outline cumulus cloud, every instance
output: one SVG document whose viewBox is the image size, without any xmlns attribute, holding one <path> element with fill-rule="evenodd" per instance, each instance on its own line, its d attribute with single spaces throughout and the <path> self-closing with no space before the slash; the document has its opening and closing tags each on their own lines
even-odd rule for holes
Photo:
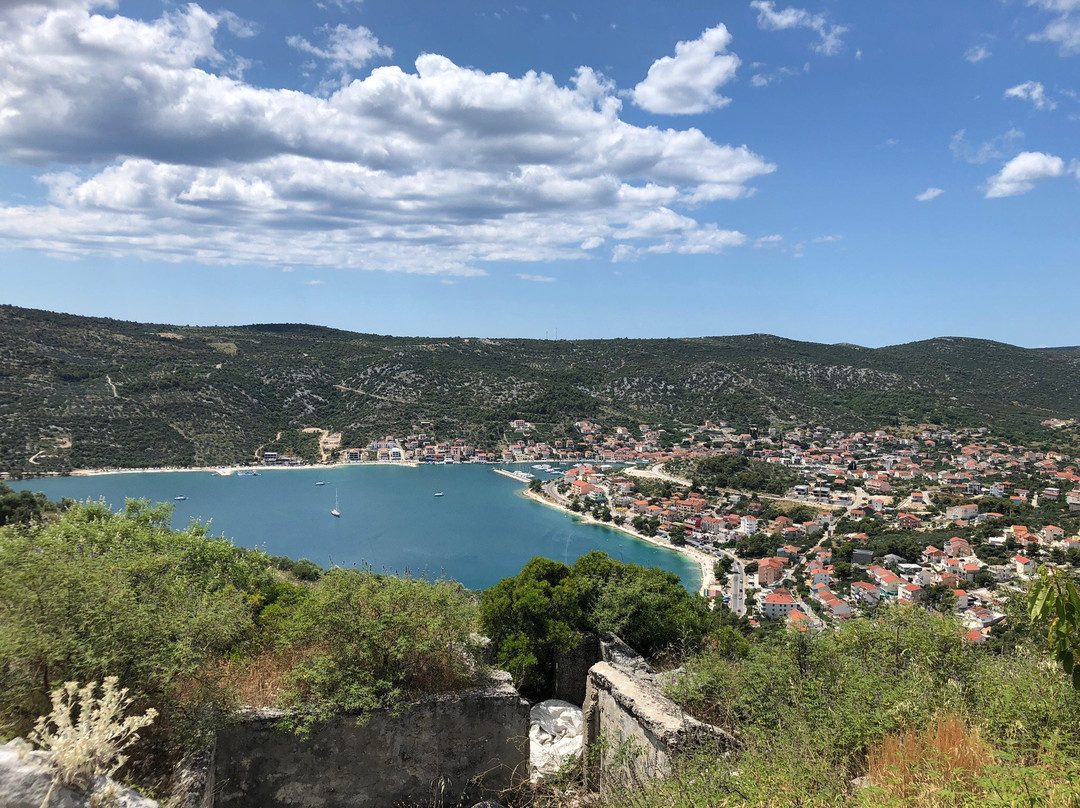
<svg viewBox="0 0 1080 808">
<path fill-rule="evenodd" d="M 992 55 L 991 51 L 983 44 L 979 44 L 971 47 L 964 53 L 964 58 L 972 64 L 976 64 L 988 58 Z"/>
<path fill-rule="evenodd" d="M 849 30 L 846 26 L 830 24 L 824 14 L 814 14 L 806 10 L 790 7 L 780 10 L 776 8 L 773 0 L 753 0 L 749 5 L 758 12 L 757 20 L 759 28 L 766 30 L 810 29 L 819 35 L 820 41 L 812 47 L 817 52 L 830 56 L 838 54 L 843 48 L 842 36 Z"/>
<path fill-rule="evenodd" d="M 954 159 L 960 160 L 976 165 L 984 164 L 993 160 L 1002 158 L 1006 152 L 1024 137 L 1024 133 L 1016 128 L 1012 128 L 1001 135 L 978 144 L 968 141 L 966 129 L 961 129 L 954 134 L 950 141 L 949 147 Z"/>
<path fill-rule="evenodd" d="M 1065 162 L 1059 157 L 1039 152 L 1022 152 L 1004 165 L 999 173 L 989 178 L 985 187 L 985 198 L 1000 198 L 1024 194 L 1032 190 L 1038 181 L 1063 176 L 1066 172 Z"/>
<path fill-rule="evenodd" d="M 743 235 L 684 214 L 703 202 L 748 196 L 753 181 L 776 168 L 747 147 L 718 144 L 698 130 L 634 126 L 621 119 L 622 102 L 610 82 L 584 66 L 566 86 L 536 71 L 519 77 L 464 68 L 437 54 L 420 55 L 411 69 L 384 65 L 322 97 L 291 90 L 256 87 L 226 73 L 230 62 L 214 41 L 224 19 L 193 4 L 149 22 L 105 13 L 75 2 L 0 8 L 0 162 L 45 167 L 39 179 L 48 192 L 45 204 L 0 204 L 0 245 L 71 255 L 133 255 L 155 260 L 340 267 L 464 275 L 484 274 L 485 262 L 588 259 L 614 241 L 638 254 L 716 252 L 746 240 Z M 335 44 L 318 44 L 333 62 Z"/>
<path fill-rule="evenodd" d="M 1004 93 L 1004 98 L 1016 98 L 1028 101 L 1038 110 L 1054 110 L 1057 104 L 1046 96 L 1044 86 L 1038 81 L 1028 81 L 1007 89 Z"/>
<path fill-rule="evenodd" d="M 292 47 L 326 61 L 335 69 L 345 70 L 362 68 L 375 57 L 390 57 L 393 53 L 392 49 L 382 45 L 371 31 L 363 26 L 351 28 L 343 23 L 333 27 L 325 26 L 319 31 L 326 43 L 316 46 L 301 36 L 289 36 L 286 41 Z"/>
<path fill-rule="evenodd" d="M 697 40 L 677 42 L 674 57 L 666 56 L 655 61 L 651 66 L 646 77 L 629 94 L 636 105 L 654 114 L 698 114 L 724 106 L 731 101 L 717 91 L 734 77 L 741 60 L 735 55 L 726 51 L 733 38 L 723 23 L 704 31 Z"/>
<path fill-rule="evenodd" d="M 940 196 L 944 193 L 943 189 L 935 187 L 930 187 L 915 196 L 915 200 L 922 202 L 930 201 Z"/>
<path fill-rule="evenodd" d="M 1040 32 L 1028 36 L 1033 41 L 1042 41 L 1056 44 L 1062 57 L 1080 53 L 1080 0 L 1028 0 L 1028 4 L 1038 7 L 1056 15 Z"/>
</svg>

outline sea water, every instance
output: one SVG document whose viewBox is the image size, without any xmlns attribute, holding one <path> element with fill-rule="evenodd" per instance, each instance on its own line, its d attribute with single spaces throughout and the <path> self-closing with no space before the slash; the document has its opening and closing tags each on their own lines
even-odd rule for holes
<svg viewBox="0 0 1080 808">
<path fill-rule="evenodd" d="M 666 550 L 607 527 L 593 525 L 522 496 L 523 483 L 495 474 L 489 465 L 426 465 L 418 468 L 389 465 L 360 465 L 329 468 L 261 469 L 258 476 L 221 476 L 208 471 L 132 473 L 42 479 L 11 482 L 13 488 L 41 491 L 51 499 L 103 500 L 114 509 L 122 508 L 126 498 L 143 498 L 174 505 L 173 527 L 184 528 L 193 520 L 209 522 L 212 534 L 228 538 L 240 546 L 264 549 L 269 554 L 309 559 L 321 565 L 369 567 L 378 572 L 452 578 L 473 589 L 488 588 L 503 577 L 515 575 L 531 557 L 540 556 L 569 563 L 591 550 L 602 550 L 616 559 L 675 572 L 689 590 L 696 591 L 700 576 L 696 563 L 672 550 Z M 341 517 L 330 514 L 336 503 Z"/>
</svg>

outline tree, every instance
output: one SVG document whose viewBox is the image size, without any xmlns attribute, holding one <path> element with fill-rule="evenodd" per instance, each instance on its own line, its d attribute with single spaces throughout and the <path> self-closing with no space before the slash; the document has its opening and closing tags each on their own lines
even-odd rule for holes
<svg viewBox="0 0 1080 808">
<path fill-rule="evenodd" d="M 1029 594 L 1029 607 L 1031 620 L 1047 624 L 1047 640 L 1053 653 L 1072 682 L 1074 689 L 1080 690 L 1080 597 L 1075 582 L 1061 569 L 1048 570 L 1045 566 L 1040 568 L 1038 578 L 1034 581 Z"/>
<path fill-rule="evenodd" d="M 670 541 L 673 545 L 681 547 L 686 545 L 686 529 L 683 525 L 675 524 L 677 525 L 672 525 L 668 532 Z"/>
<path fill-rule="evenodd" d="M 616 561 L 596 550 L 579 558 L 572 566 L 541 558 L 532 558 L 515 578 L 505 578 L 481 595 L 480 626 L 491 639 L 496 662 L 511 673 L 518 687 L 531 697 L 546 698 L 551 694 L 557 656 L 575 646 L 581 632 L 592 631 L 615 633 L 641 654 L 651 658 L 670 648 L 696 649 L 712 624 L 713 617 L 704 598 L 688 593 L 675 574 Z"/>
<path fill-rule="evenodd" d="M 928 586 L 923 590 L 924 602 L 928 607 L 943 613 L 950 613 L 955 610 L 957 599 L 951 588 L 944 584 L 936 583 Z"/>
<path fill-rule="evenodd" d="M 529 487 L 530 491 L 536 493 L 540 493 L 543 489 L 543 485 L 541 479 L 535 478 L 530 480 Z"/>
</svg>

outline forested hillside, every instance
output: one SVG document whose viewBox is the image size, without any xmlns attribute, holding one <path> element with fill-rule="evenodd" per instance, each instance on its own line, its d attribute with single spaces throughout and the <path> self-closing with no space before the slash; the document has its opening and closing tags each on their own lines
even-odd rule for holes
<svg viewBox="0 0 1080 808">
<path fill-rule="evenodd" d="M 300 325 L 263 325 L 199 328 L 89 318 L 2 306 L 0 318 L 0 470 L 31 474 L 80 467 L 192 465 L 245 462 L 270 443 L 311 456 L 314 440 L 298 431 L 311 426 L 342 432 L 345 445 L 359 445 L 378 435 L 423 431 L 441 438 L 461 437 L 483 448 L 495 448 L 504 438 L 508 421 L 519 416 L 538 423 L 548 436 L 570 435 L 572 422 L 586 417 L 611 426 L 642 422 L 670 424 L 726 419 L 736 426 L 815 422 L 838 428 L 873 427 L 933 421 L 958 426 L 983 425 L 1026 440 L 1051 436 L 1038 422 L 1048 418 L 1071 418 L 1080 413 L 1080 354 L 1075 349 L 1031 350 L 981 340 L 945 338 L 880 349 L 798 342 L 766 335 L 684 339 L 563 341 L 468 338 L 397 338 Z"/>
</svg>

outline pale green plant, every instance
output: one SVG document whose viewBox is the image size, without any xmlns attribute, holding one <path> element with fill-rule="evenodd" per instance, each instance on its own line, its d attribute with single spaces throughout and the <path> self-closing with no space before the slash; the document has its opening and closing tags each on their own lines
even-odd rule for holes
<svg viewBox="0 0 1080 808">
<path fill-rule="evenodd" d="M 139 739 L 138 731 L 153 723 L 158 713 L 152 707 L 141 715 L 124 716 L 131 703 L 127 688 L 119 688 L 117 677 L 106 677 L 101 684 L 101 696 L 97 697 L 98 682 L 91 682 L 80 688 L 78 682 L 69 682 L 51 694 L 52 708 L 49 715 L 40 717 L 29 737 L 39 747 L 52 752 L 51 763 L 54 769 L 54 785 L 67 786 L 84 792 L 90 789 L 98 775 L 113 776 L 129 758 L 123 753 Z"/>
</svg>

